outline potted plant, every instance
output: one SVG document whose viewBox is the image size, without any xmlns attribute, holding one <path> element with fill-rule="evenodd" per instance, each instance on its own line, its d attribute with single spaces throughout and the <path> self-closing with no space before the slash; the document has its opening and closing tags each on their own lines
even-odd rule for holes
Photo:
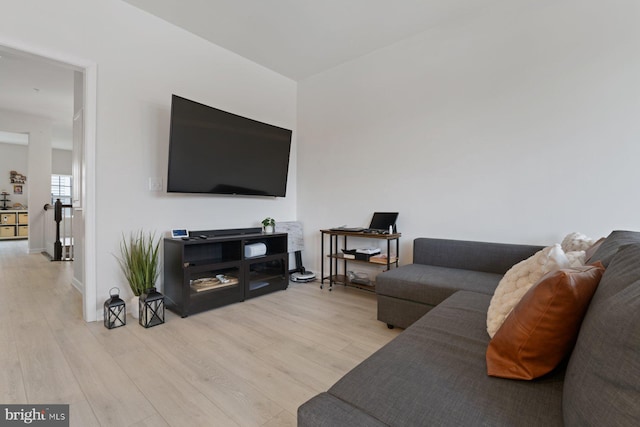
<svg viewBox="0 0 640 427">
<path fill-rule="evenodd" d="M 138 318 L 138 306 L 139 296 L 147 290 L 155 286 L 155 283 L 159 275 L 158 267 L 159 259 L 158 261 L 159 240 L 155 242 L 155 234 L 149 233 L 144 233 L 142 230 L 136 233 L 131 233 L 128 239 L 123 235 L 120 245 L 121 256 L 118 260 L 121 268 L 130 286 L 134 296 L 131 300 L 131 314 L 134 318 Z"/>
<path fill-rule="evenodd" d="M 262 222 L 263 228 L 265 233 L 274 233 L 275 221 L 273 218 L 268 217 L 262 220 Z"/>
</svg>

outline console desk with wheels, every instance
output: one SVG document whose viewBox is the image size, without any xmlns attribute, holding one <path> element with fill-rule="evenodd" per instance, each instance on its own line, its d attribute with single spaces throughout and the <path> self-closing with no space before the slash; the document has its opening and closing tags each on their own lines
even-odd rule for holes
<svg viewBox="0 0 640 427">
<path fill-rule="evenodd" d="M 322 290 L 325 280 L 329 280 L 329 290 L 331 290 L 334 283 L 338 283 L 346 285 L 355 286 L 359 288 L 371 290 L 376 288 L 372 285 L 355 285 L 349 282 L 347 278 L 347 262 L 365 263 L 371 265 L 381 265 L 386 267 L 385 271 L 390 270 L 392 265 L 398 268 L 399 256 L 399 239 L 402 233 L 384 234 L 378 233 L 356 232 L 339 230 L 321 229 L 321 282 L 320 287 Z M 348 249 L 347 245 L 349 237 L 382 240 L 386 240 L 387 252 L 386 264 L 369 260 L 361 260 L 348 258 L 339 250 L 338 245 L 339 237 L 342 237 L 342 249 Z M 325 277 L 325 237 L 329 236 L 329 251 L 326 256 L 329 262 L 329 274 Z M 392 242 L 395 242 L 395 257 L 390 256 L 391 252 Z M 344 274 L 338 274 L 340 261 L 342 263 Z"/>
</svg>

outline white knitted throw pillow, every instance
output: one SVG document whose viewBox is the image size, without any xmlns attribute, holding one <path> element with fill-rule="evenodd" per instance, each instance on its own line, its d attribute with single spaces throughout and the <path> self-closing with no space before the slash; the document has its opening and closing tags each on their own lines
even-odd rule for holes
<svg viewBox="0 0 640 427">
<path fill-rule="evenodd" d="M 590 247 L 595 243 L 594 239 L 590 238 L 583 234 L 578 232 L 574 232 L 567 235 L 562 241 L 561 246 L 564 252 L 579 251 L 584 251 Z"/>
<path fill-rule="evenodd" d="M 491 300 L 487 315 L 487 331 L 492 338 L 506 318 L 531 286 L 538 282 L 541 277 L 550 272 L 568 267 L 570 262 L 560 244 L 556 244 L 543 249 L 527 259 L 520 262 L 509 269 L 499 283 Z"/>
<path fill-rule="evenodd" d="M 576 251 L 564 252 L 567 257 L 569 261 L 569 266 L 570 268 L 579 267 L 585 264 L 586 256 L 586 252 L 582 250 L 580 251 Z"/>
</svg>

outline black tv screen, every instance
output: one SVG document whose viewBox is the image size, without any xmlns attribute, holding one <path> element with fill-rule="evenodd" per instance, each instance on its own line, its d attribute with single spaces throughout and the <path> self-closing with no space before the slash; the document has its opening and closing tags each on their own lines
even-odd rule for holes
<svg viewBox="0 0 640 427">
<path fill-rule="evenodd" d="M 292 131 L 233 114 L 173 95 L 171 110 L 167 191 L 182 193 L 204 193 L 273 196 L 284 197 L 286 193 L 289 159 Z"/>
</svg>

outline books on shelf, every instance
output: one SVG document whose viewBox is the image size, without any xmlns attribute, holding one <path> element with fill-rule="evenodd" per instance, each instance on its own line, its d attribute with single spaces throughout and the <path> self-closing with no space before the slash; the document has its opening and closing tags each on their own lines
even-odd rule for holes
<svg viewBox="0 0 640 427">
<path fill-rule="evenodd" d="M 372 256 L 369 258 L 369 262 L 371 262 L 381 264 L 387 264 L 387 254 L 380 254 Z M 389 259 L 389 263 L 394 263 L 398 260 L 396 256 L 391 256 Z"/>
<path fill-rule="evenodd" d="M 356 258 L 355 253 L 356 255 L 356 250 L 354 249 L 342 249 L 343 254 L 342 257 L 346 259 L 354 259 Z"/>
<path fill-rule="evenodd" d="M 191 289 L 197 292 L 233 286 L 238 284 L 238 279 L 234 277 L 230 276 L 224 276 L 227 281 L 222 281 L 216 277 L 211 277 L 196 279 L 190 281 L 190 285 Z"/>
<path fill-rule="evenodd" d="M 374 262 L 375 263 L 386 264 L 386 254 L 381 254 L 381 248 L 361 248 L 359 249 L 342 249 L 343 254 L 340 257 L 344 259 L 352 259 L 357 260 Z M 395 257 L 393 257 L 391 262 L 395 262 Z"/>
</svg>

